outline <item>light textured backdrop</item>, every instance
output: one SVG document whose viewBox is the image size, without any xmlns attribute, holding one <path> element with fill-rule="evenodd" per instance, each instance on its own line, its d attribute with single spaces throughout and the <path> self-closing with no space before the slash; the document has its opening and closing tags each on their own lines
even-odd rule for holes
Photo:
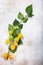
<svg viewBox="0 0 43 65">
<path fill-rule="evenodd" d="M 25 7 L 31 4 L 33 4 L 33 12 L 34 16 L 30 19 L 28 21 L 25 25 L 24 23 L 24 27 L 22 31 L 22 32 L 24 36 L 23 45 L 22 44 L 19 48 L 18 46 L 18 49 L 16 53 L 16 58 L 13 60 L 15 60 L 13 65 L 15 64 L 16 65 L 39 65 L 37 64 L 42 65 L 43 65 L 43 61 L 42 63 L 43 59 L 43 53 L 42 55 L 43 49 L 42 36 L 42 28 L 43 14 L 43 10 L 42 12 L 43 8 L 42 5 L 43 5 L 42 1 L 43 3 L 43 0 L 0 0 L 0 65 L 7 65 L 5 64 L 9 65 L 7 64 L 11 65 L 10 64 L 8 61 L 4 61 L 1 57 L 1 55 L 4 51 L 5 53 L 7 49 L 7 46 L 4 41 L 5 41 L 5 40 L 8 36 L 8 31 L 7 27 L 8 29 L 8 24 L 13 22 L 14 19 L 17 18 L 17 15 L 20 10 L 24 15 L 26 14 L 24 10 L 25 10 Z M 32 45 L 30 47 L 29 43 L 30 41 Z"/>
</svg>

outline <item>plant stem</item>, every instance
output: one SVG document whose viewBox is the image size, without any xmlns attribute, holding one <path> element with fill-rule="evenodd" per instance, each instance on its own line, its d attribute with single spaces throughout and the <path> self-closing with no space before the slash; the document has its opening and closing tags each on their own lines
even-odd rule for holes
<svg viewBox="0 0 43 65">
<path fill-rule="evenodd" d="M 7 60 L 9 56 L 9 51 L 8 49 L 8 53 Z"/>
</svg>

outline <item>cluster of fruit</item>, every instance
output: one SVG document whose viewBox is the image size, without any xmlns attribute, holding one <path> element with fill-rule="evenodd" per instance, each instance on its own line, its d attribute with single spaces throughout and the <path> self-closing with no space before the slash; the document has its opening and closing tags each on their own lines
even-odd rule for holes
<svg viewBox="0 0 43 65">
<path fill-rule="evenodd" d="M 12 60 L 13 58 L 13 54 L 9 54 L 8 56 L 8 53 L 4 53 L 2 56 L 5 60 L 9 59 L 7 60 Z"/>
<path fill-rule="evenodd" d="M 18 32 L 17 34 L 15 33 L 17 29 L 20 30 L 18 28 L 16 28 L 18 27 L 13 25 L 14 28 L 11 30 L 12 25 L 10 24 L 8 28 L 8 31 L 9 35 L 8 39 L 6 39 L 5 43 L 10 46 L 7 48 L 9 49 L 8 53 L 9 51 L 13 53 L 16 52 L 17 48 L 18 45 L 22 44 L 22 40 L 23 36 L 21 33 L 21 31 Z M 2 55 L 4 59 L 11 59 L 9 60 L 13 59 L 13 58 L 12 54 L 6 53 L 5 53 Z M 9 29 L 10 26 L 10 31 Z M 13 31 L 13 29 L 14 29 L 14 30 Z"/>
<path fill-rule="evenodd" d="M 19 22 L 16 18 L 13 23 L 14 24 L 9 24 L 8 26 L 8 30 L 9 36 L 7 40 L 4 42 L 9 45 L 8 49 L 8 53 L 5 53 L 2 55 L 4 59 L 10 59 L 10 61 L 13 57 L 13 55 L 9 53 L 12 52 L 10 53 L 15 53 L 17 49 L 18 45 L 22 44 L 22 40 L 23 36 L 21 32 L 21 31 L 23 27 L 23 23 L 25 23 L 29 20 L 27 19 L 33 16 L 32 11 L 33 13 L 32 5 L 28 5 L 30 6 L 27 6 L 25 10 L 26 14 L 26 16 L 25 16 L 20 12 L 19 11 L 17 18 L 18 16 Z"/>
</svg>

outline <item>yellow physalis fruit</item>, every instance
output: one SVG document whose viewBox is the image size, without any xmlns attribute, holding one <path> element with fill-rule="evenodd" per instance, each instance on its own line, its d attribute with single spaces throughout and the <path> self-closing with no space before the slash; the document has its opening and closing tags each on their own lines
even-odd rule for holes
<svg viewBox="0 0 43 65">
<path fill-rule="evenodd" d="M 5 59 L 7 59 L 8 54 L 6 53 L 5 53 L 1 56 Z"/>
<path fill-rule="evenodd" d="M 19 40 L 20 39 L 24 36 L 20 33 L 18 35 Z"/>
<path fill-rule="evenodd" d="M 13 34 L 13 31 L 8 31 L 8 32 L 10 35 Z"/>
<path fill-rule="evenodd" d="M 11 54 L 9 54 L 8 60 L 12 60 L 13 59 L 13 55 Z"/>
<path fill-rule="evenodd" d="M 17 42 L 19 41 L 19 38 L 17 37 L 13 40 Z"/>
<path fill-rule="evenodd" d="M 14 42 L 14 46 L 18 46 L 18 44 L 15 40 Z"/>
<path fill-rule="evenodd" d="M 14 50 L 15 48 L 14 44 L 13 43 L 10 47 L 11 50 Z"/>
<path fill-rule="evenodd" d="M 11 43 L 10 42 L 10 39 L 8 39 L 4 42 L 7 44 Z"/>
</svg>

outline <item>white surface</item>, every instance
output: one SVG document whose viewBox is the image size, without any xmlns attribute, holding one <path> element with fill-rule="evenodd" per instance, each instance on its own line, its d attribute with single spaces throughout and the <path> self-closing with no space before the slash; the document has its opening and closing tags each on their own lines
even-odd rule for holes
<svg viewBox="0 0 43 65">
<path fill-rule="evenodd" d="M 42 40 L 41 34 L 42 36 L 42 20 L 43 16 L 42 9 L 42 0 L 0 0 L 0 53 L 1 51 L 0 57 L 0 65 L 5 65 L 8 63 L 9 65 L 11 64 L 7 61 L 4 61 L 1 57 L 1 54 L 4 52 L 7 50 L 7 46 L 4 41 L 5 41 L 5 40 L 8 36 L 8 32 L 7 27 L 8 29 L 8 24 L 13 22 L 14 19 L 17 18 L 17 15 L 20 10 L 24 15 L 26 14 L 24 10 L 25 10 L 25 7 L 31 4 L 33 4 L 33 12 L 34 16 L 30 19 L 28 21 L 25 25 L 24 23 L 24 27 L 22 31 L 22 32 L 24 36 L 23 44 L 25 45 L 18 47 L 18 49 L 16 53 L 16 57 L 17 55 L 15 62 L 14 60 L 15 65 L 20 65 L 18 64 L 22 65 L 26 65 L 24 64 L 29 65 L 35 65 L 33 64 L 37 65 L 40 64 L 38 65 L 43 65 L 41 62 L 43 61 L 42 50 L 43 52 L 43 46 L 41 42 L 42 41 L 41 38 Z M 28 43 L 30 40 L 32 44 L 32 46 L 29 46 Z M 2 61 L 4 63 L 2 64 L 1 63 Z M 2 49 L 2 53 L 1 50 L 1 48 Z"/>
</svg>

